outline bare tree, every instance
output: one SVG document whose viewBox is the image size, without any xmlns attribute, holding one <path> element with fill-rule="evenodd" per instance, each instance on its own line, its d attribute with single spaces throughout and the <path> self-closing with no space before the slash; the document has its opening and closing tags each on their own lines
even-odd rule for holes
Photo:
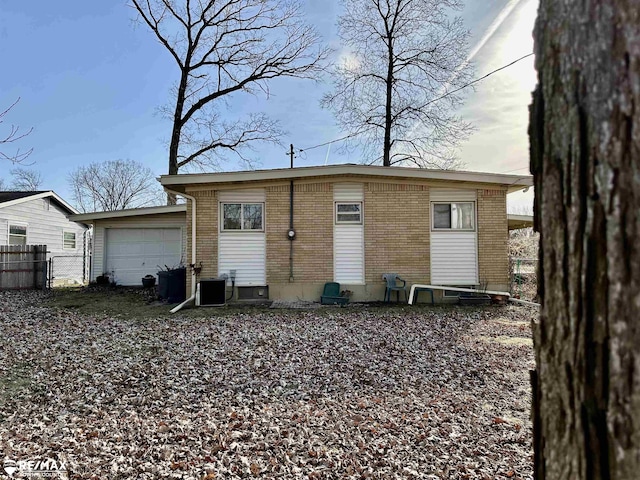
<svg viewBox="0 0 640 480">
<path fill-rule="evenodd" d="M 0 135 L 0 148 L 18 141 L 29 135 L 32 131 L 32 128 L 23 132 L 20 131 L 20 127 L 15 125 L 11 125 L 7 133 Z M 21 151 L 18 149 L 13 153 L 7 153 L 6 151 L 0 150 L 0 159 L 8 160 L 14 163 L 22 163 L 31 154 L 33 149 L 30 149 L 26 151 Z M 15 102 L 6 109 L 0 112 L 0 124 L 4 123 L 4 118 L 19 101 L 19 97 Z"/>
<path fill-rule="evenodd" d="M 352 136 L 346 146 L 356 146 L 362 149 L 364 163 L 380 163 L 386 166 L 407 162 L 423 167 L 452 168 L 456 166 L 455 147 L 468 134 L 470 127 L 453 114 L 453 108 L 461 104 L 461 93 L 452 91 L 467 83 L 472 71 L 466 60 L 468 33 L 463 27 L 461 18 L 449 18 L 449 10 L 462 8 L 460 0 L 344 0 L 344 12 L 339 21 L 339 35 L 348 50 L 345 57 L 334 69 L 333 92 L 323 98 L 322 105 L 333 111 L 341 128 Z"/>
<path fill-rule="evenodd" d="M 640 19 L 637 1 L 602 0 L 541 0 L 534 35 L 538 82 L 530 112 L 531 169 L 535 184 L 535 222 L 541 238 L 539 291 L 542 301 L 540 321 L 533 324 L 537 374 L 533 376 L 535 469 L 537 479 L 638 479 L 640 470 L 640 280 L 640 43 Z"/>
<path fill-rule="evenodd" d="M 22 191 L 35 191 L 39 189 L 43 182 L 42 176 L 39 172 L 22 168 L 16 168 L 11 170 L 11 174 L 13 178 L 11 186 L 13 190 Z"/>
<path fill-rule="evenodd" d="M 68 176 L 73 198 L 78 209 L 83 212 L 96 211 L 109 211 L 157 205 L 162 203 L 163 193 L 155 179 L 152 171 L 141 164 L 131 160 L 113 160 L 79 167 Z"/>
<path fill-rule="evenodd" d="M 297 0 L 132 0 L 132 4 L 141 18 L 176 62 L 180 76 L 175 92 L 175 103 L 169 112 L 173 123 L 169 151 L 169 174 L 177 174 L 180 169 L 190 164 L 202 167 L 216 167 L 221 156 L 232 151 L 245 161 L 243 150 L 258 141 L 275 142 L 282 133 L 277 122 L 260 113 L 233 119 L 229 111 L 223 118 L 223 110 L 234 93 L 268 93 L 268 80 L 279 77 L 314 78 L 320 73 L 328 53 L 320 44 L 318 33 L 302 21 L 300 5 Z"/>
</svg>

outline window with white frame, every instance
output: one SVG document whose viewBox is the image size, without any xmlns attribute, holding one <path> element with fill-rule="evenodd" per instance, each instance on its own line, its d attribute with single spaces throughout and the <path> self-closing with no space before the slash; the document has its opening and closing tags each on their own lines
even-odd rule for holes
<svg viewBox="0 0 640 480">
<path fill-rule="evenodd" d="M 76 233 L 74 232 L 65 232 L 67 231 L 63 232 L 63 249 L 67 250 L 68 249 L 76 249 Z"/>
<path fill-rule="evenodd" d="M 240 230 L 249 231 L 264 231 L 264 225 L 263 216 L 264 207 L 264 203 L 223 203 L 221 208 L 222 212 L 222 231 L 236 231 Z"/>
<path fill-rule="evenodd" d="M 433 203 L 433 230 L 464 230 L 471 231 L 475 229 L 475 206 L 474 202 L 451 202 L 447 203 Z"/>
<path fill-rule="evenodd" d="M 336 214 L 335 218 L 337 224 L 362 224 L 362 202 L 341 202 L 336 204 Z"/>
<path fill-rule="evenodd" d="M 27 225 L 20 225 L 10 224 L 9 226 L 8 245 L 27 245 Z"/>
</svg>

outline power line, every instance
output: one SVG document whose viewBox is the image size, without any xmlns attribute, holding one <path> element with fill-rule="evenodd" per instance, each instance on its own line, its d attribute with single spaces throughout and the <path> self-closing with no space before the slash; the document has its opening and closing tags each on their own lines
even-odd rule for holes
<svg viewBox="0 0 640 480">
<path fill-rule="evenodd" d="M 365 129 L 358 132 L 341 137 L 340 138 L 329 141 L 310 147 L 305 148 L 303 149 L 299 149 L 300 152 L 306 151 L 321 147 L 344 140 L 345 140 L 352 137 L 357 136 L 373 128 L 374 127 L 370 127 Z"/>
<path fill-rule="evenodd" d="M 480 77 L 460 87 L 430 101 L 424 104 L 424 106 L 431 104 L 461 90 L 481 81 L 492 75 L 513 65 L 528 57 L 534 55 L 534 53 L 530 53 L 519 58 Z M 332 140 L 316 145 L 302 149 L 299 149 L 299 152 L 307 151 L 325 146 L 351 138 L 359 135 L 375 127 L 372 126 L 363 130 Z"/>
<path fill-rule="evenodd" d="M 507 174 L 508 173 L 516 172 L 524 170 L 528 170 L 529 169 L 528 165 L 527 167 L 524 167 L 507 171 L 503 172 L 503 173 Z"/>
</svg>

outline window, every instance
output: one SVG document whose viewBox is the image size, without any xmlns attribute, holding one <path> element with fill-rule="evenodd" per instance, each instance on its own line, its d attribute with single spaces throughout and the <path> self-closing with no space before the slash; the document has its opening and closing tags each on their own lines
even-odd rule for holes
<svg viewBox="0 0 640 480">
<path fill-rule="evenodd" d="M 458 202 L 454 203 L 433 203 L 433 229 L 464 230 L 474 230 L 475 226 L 475 211 L 473 202 Z"/>
<path fill-rule="evenodd" d="M 358 224 L 362 223 L 362 202 L 357 202 L 355 203 L 336 203 L 336 223 L 341 224 Z"/>
<path fill-rule="evenodd" d="M 449 290 L 444 290 L 442 295 L 446 298 L 457 298 L 462 292 L 455 291 Z M 475 285 L 451 285 L 451 287 L 459 288 L 472 289 L 474 289 L 478 287 Z"/>
<path fill-rule="evenodd" d="M 9 225 L 9 229 L 8 244 L 11 245 L 27 245 L 27 226 L 23 225 Z"/>
<path fill-rule="evenodd" d="M 222 230 L 226 231 L 243 230 L 248 230 L 261 231 L 264 229 L 263 224 L 263 210 L 264 204 L 260 203 L 226 203 L 222 205 Z"/>
<path fill-rule="evenodd" d="M 64 232 L 63 235 L 63 249 L 76 249 L 76 233 L 74 232 Z"/>
</svg>

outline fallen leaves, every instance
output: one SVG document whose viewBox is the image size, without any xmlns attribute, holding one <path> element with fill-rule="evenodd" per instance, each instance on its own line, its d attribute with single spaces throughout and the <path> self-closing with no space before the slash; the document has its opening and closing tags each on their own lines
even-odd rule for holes
<svg viewBox="0 0 640 480">
<path fill-rule="evenodd" d="M 531 336 L 522 324 L 535 312 L 519 307 L 476 309 L 319 309 L 310 311 L 243 313 L 218 318 L 212 309 L 209 318 L 173 317 L 169 320 L 84 316 L 72 311 L 59 312 L 42 306 L 47 297 L 38 292 L 0 293 L 0 328 L 3 333 L 0 356 L 0 446 L 7 457 L 19 459 L 55 455 L 67 459 L 71 478 L 170 478 L 199 479 L 256 477 L 281 478 L 532 478 L 528 373 L 533 357 L 530 345 L 477 341 L 477 337 L 495 338 Z"/>
</svg>

